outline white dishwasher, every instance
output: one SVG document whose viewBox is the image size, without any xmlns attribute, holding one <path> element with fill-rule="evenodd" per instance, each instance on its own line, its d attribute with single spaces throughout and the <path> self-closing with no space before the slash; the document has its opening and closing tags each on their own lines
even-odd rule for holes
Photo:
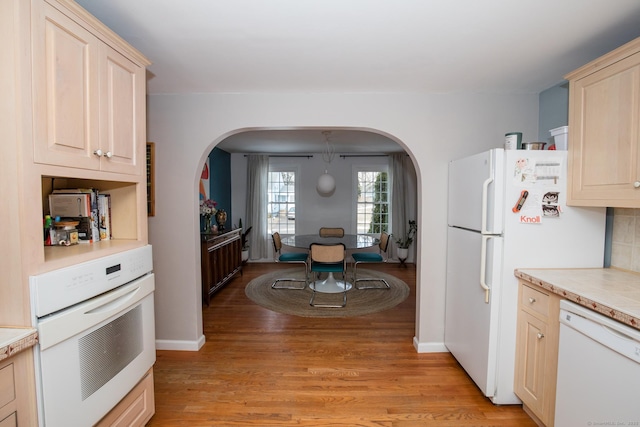
<svg viewBox="0 0 640 427">
<path fill-rule="evenodd" d="M 576 304 L 566 301 L 560 301 L 560 329 L 555 420 L 555 427 L 606 426 L 640 426 L 640 401 L 639 397 L 640 377 L 640 330 L 635 329 Z"/>
</svg>

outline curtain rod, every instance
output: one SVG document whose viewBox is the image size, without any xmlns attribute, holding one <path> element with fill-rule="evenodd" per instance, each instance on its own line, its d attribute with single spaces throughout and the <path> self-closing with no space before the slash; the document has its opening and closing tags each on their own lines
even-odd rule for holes
<svg viewBox="0 0 640 427">
<path fill-rule="evenodd" d="M 339 156 L 343 158 L 352 157 L 387 157 L 390 155 L 388 154 L 343 154 Z M 409 156 L 408 154 L 405 155 Z"/>
<path fill-rule="evenodd" d="M 268 157 L 276 157 L 281 158 L 279 157 L 286 158 L 305 158 L 310 159 L 308 158 L 313 158 L 313 155 L 268 155 Z M 245 154 L 244 157 L 246 157 L 249 155 Z"/>
<path fill-rule="evenodd" d="M 388 154 L 341 154 L 339 157 L 343 158 L 358 157 L 388 157 Z M 285 158 L 305 158 L 309 159 L 315 157 L 311 154 L 306 155 L 268 155 L 268 157 Z M 244 156 L 245 157 L 249 156 L 246 153 Z"/>
<path fill-rule="evenodd" d="M 341 158 L 354 157 L 388 157 L 388 155 L 386 154 L 369 154 L 371 155 L 363 154 L 344 154 L 340 155 Z"/>
</svg>

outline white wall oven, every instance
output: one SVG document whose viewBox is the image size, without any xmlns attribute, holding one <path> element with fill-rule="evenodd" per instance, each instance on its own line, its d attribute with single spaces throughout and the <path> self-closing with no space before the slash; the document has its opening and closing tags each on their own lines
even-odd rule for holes
<svg viewBox="0 0 640 427">
<path fill-rule="evenodd" d="M 30 281 L 33 325 L 38 329 L 39 343 L 36 347 L 36 368 L 39 426 L 54 427 L 90 426 L 99 421 L 139 382 L 155 362 L 154 281 L 151 246 L 142 247 L 32 277 Z"/>
</svg>

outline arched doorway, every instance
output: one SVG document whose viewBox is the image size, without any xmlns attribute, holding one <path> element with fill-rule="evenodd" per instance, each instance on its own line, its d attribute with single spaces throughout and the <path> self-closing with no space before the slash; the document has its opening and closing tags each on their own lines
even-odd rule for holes
<svg viewBox="0 0 640 427">
<path fill-rule="evenodd" d="M 313 193 L 312 189 L 318 172 L 310 172 L 309 176 L 303 177 L 306 172 L 314 170 L 313 154 L 317 157 L 315 167 L 322 163 L 320 159 L 323 146 L 323 134 L 329 129 L 336 136 L 333 140 L 339 164 L 337 168 L 351 171 L 356 163 L 384 165 L 388 164 L 388 153 L 400 152 L 407 156 L 411 167 L 408 174 L 410 198 L 407 209 L 410 213 L 409 219 L 418 221 L 417 206 L 417 176 L 413 159 L 409 156 L 401 142 L 394 137 L 372 129 L 331 128 L 314 128 L 260 129 L 239 129 L 218 139 L 216 144 L 211 146 L 209 155 L 216 150 L 222 150 L 231 155 L 231 177 L 222 179 L 222 182 L 230 182 L 234 189 L 231 224 L 237 224 L 244 215 L 246 184 L 246 153 L 272 154 L 274 158 L 273 162 L 280 167 L 284 164 L 293 165 L 301 174 L 301 181 L 306 182 L 306 187 L 302 192 Z M 303 221 L 295 227 L 303 233 L 317 230 L 317 224 L 312 221 L 308 225 Z M 312 197 L 324 204 L 330 206 L 326 199 L 316 197 Z M 350 200 L 344 200 L 338 204 L 350 206 Z M 295 214 L 304 214 L 305 208 L 299 209 Z M 210 170 L 212 179 L 215 183 L 215 171 Z M 308 213 L 317 211 L 320 207 L 314 206 Z M 415 261 L 414 251 L 408 261 Z M 352 198 L 351 192 L 347 192 L 347 197 Z M 263 261 L 271 259 L 268 255 Z"/>
</svg>

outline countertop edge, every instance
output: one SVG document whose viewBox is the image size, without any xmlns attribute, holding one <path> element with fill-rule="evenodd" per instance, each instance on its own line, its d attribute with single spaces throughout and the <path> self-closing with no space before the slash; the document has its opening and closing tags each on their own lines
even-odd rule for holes
<svg viewBox="0 0 640 427">
<path fill-rule="evenodd" d="M 558 295 L 568 300 L 585 307 L 632 327 L 640 330 L 640 318 L 610 306 L 605 303 L 595 301 L 583 295 L 565 289 L 555 284 L 543 280 L 539 278 L 516 269 L 514 273 L 516 277 L 532 283 L 548 291 Z"/>
<path fill-rule="evenodd" d="M 0 335 L 6 335 L 9 337 L 2 336 L 3 340 L 0 340 L 0 362 L 15 355 L 20 352 L 36 345 L 38 341 L 38 337 L 37 330 L 32 328 L 8 327 L 0 327 Z"/>
</svg>

